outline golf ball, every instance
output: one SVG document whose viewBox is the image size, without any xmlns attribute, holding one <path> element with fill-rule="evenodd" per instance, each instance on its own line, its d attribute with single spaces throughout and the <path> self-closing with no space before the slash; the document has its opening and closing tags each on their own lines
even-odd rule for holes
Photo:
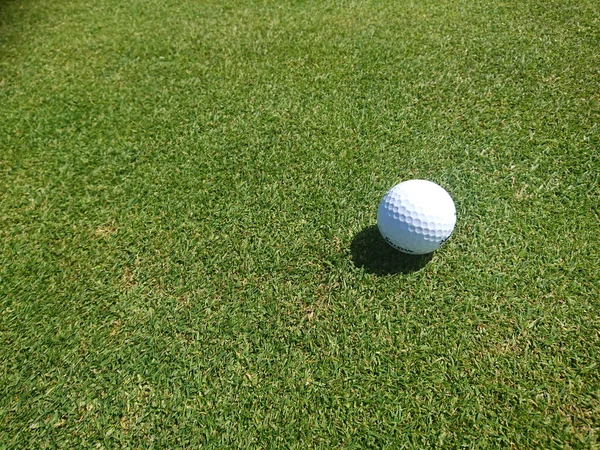
<svg viewBox="0 0 600 450">
<path fill-rule="evenodd" d="M 378 227 L 383 238 L 393 247 L 405 253 L 418 255 L 430 253 L 439 248 L 452 234 L 456 221 L 456 211 L 454 203 L 447 191 L 435 183 L 425 180 L 409 180 L 396 185 L 388 191 L 379 204 L 377 217 Z"/>
</svg>

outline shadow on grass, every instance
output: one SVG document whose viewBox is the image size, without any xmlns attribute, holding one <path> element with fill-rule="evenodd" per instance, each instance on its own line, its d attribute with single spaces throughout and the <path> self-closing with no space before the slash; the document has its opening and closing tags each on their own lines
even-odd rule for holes
<svg viewBox="0 0 600 450">
<path fill-rule="evenodd" d="M 351 252 L 354 265 L 358 268 L 363 268 L 367 272 L 379 275 L 407 274 L 422 269 L 432 258 L 433 253 L 422 255 L 408 255 L 394 249 L 386 243 L 381 236 L 377 226 L 373 225 L 365 228 L 355 235 L 351 244 Z"/>
<path fill-rule="evenodd" d="M 18 3 L 18 0 L 0 0 L 0 24 L 4 24 L 7 22 L 6 11 L 8 8 L 14 4 Z M 21 7 L 23 7 L 23 4 L 27 2 L 21 0 Z"/>
</svg>

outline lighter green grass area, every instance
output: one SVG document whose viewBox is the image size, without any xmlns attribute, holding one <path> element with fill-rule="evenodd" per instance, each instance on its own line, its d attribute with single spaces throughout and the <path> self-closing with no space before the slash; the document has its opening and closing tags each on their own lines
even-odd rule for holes
<svg viewBox="0 0 600 450">
<path fill-rule="evenodd" d="M 0 3 L 0 448 L 547 448 L 598 448 L 600 429 L 600 3 L 594 0 L 253 1 L 131 0 L 5 0 Z M 427 178 L 444 186 L 455 199 L 459 219 L 453 236 L 421 270 L 404 270 L 397 253 L 383 247 L 374 228 L 378 201 L 393 184 L 412 178 Z"/>
</svg>

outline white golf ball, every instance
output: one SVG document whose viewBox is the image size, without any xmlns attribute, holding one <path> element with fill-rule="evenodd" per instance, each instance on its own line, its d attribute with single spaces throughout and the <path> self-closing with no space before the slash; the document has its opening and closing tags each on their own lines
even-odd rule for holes
<svg viewBox="0 0 600 450">
<path fill-rule="evenodd" d="M 393 247 L 405 253 L 417 255 L 425 254 L 435 251 L 451 236 L 456 223 L 456 211 L 454 203 L 447 191 L 435 183 L 425 180 L 410 180 L 398 184 L 388 191 L 379 204 L 377 217 L 378 227 L 383 238 Z"/>
</svg>

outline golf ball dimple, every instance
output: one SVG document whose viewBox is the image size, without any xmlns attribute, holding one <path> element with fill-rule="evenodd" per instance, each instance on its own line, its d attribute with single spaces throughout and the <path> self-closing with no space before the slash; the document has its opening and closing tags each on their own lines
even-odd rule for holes
<svg viewBox="0 0 600 450">
<path fill-rule="evenodd" d="M 379 230 L 384 239 L 393 247 L 405 253 L 418 255 L 432 252 L 439 248 L 451 235 L 456 223 L 456 211 L 454 203 L 447 191 L 435 183 L 425 180 L 411 180 L 400 183 L 389 190 L 379 204 L 377 219 Z"/>
</svg>

